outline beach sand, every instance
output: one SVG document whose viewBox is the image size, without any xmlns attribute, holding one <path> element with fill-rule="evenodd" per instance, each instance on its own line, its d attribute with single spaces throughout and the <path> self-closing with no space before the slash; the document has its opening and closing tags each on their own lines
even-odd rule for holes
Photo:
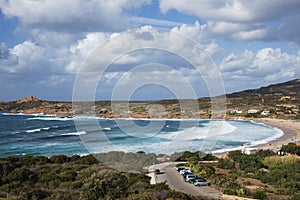
<svg viewBox="0 0 300 200">
<path fill-rule="evenodd" d="M 280 149 L 282 146 L 287 144 L 294 140 L 300 140 L 300 121 L 290 120 L 276 119 L 266 118 L 262 118 L 260 119 L 256 119 L 253 121 L 260 123 L 264 123 L 264 124 L 279 128 L 280 129 L 285 133 L 280 137 L 265 144 L 254 146 L 254 148 L 263 149 L 272 149 L 272 150 L 276 149 Z"/>
<path fill-rule="evenodd" d="M 267 149 L 274 150 L 279 150 L 282 146 L 287 144 L 294 140 L 300 140 L 300 121 L 290 120 L 277 119 L 265 118 L 260 118 L 258 119 L 244 119 L 247 120 L 253 120 L 254 122 L 261 123 L 274 127 L 275 127 L 283 131 L 284 133 L 281 137 L 277 138 L 274 140 L 270 141 L 267 143 L 249 147 L 244 147 L 247 148 L 253 148 L 267 150 Z M 214 155 L 218 157 L 222 157 L 227 155 L 228 152 L 223 152 L 221 153 L 215 153 Z"/>
</svg>

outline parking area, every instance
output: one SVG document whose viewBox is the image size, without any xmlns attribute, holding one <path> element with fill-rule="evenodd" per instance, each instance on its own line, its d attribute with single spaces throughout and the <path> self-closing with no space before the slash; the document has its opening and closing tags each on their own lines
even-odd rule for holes
<svg viewBox="0 0 300 200">
<path fill-rule="evenodd" d="M 152 166 L 151 165 L 150 172 L 152 169 L 152 178 L 151 180 L 152 184 L 153 184 L 161 182 L 166 182 L 169 186 L 172 189 L 196 196 L 205 196 L 212 199 L 220 199 L 222 195 L 221 196 L 221 192 L 215 189 L 208 186 L 196 186 L 191 182 L 186 182 L 177 170 L 176 166 L 175 168 L 175 163 L 162 163 L 164 164 L 160 164 Z M 155 169 L 159 169 L 160 170 L 160 174 L 155 174 Z"/>
</svg>

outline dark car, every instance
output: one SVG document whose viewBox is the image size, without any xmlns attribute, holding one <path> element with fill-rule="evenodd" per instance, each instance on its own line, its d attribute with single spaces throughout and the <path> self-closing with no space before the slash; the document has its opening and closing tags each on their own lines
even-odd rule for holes
<svg viewBox="0 0 300 200">
<path fill-rule="evenodd" d="M 189 179 L 189 183 L 193 183 L 198 179 L 202 179 L 198 176 L 194 176 L 196 177 L 194 178 Z"/>
<path fill-rule="evenodd" d="M 186 169 L 186 168 L 182 166 L 178 166 L 180 167 L 177 167 L 177 171 L 180 172 L 182 170 Z"/>
<path fill-rule="evenodd" d="M 187 175 L 191 175 L 193 173 L 190 172 L 186 172 L 182 175 L 185 180 Z"/>
</svg>

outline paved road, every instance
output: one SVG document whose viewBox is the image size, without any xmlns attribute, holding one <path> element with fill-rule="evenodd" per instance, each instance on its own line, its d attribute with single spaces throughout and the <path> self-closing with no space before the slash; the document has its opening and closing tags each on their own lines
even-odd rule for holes
<svg viewBox="0 0 300 200">
<path fill-rule="evenodd" d="M 163 163 L 161 164 L 155 165 L 150 167 L 149 171 L 153 171 L 156 169 L 160 169 L 161 173 L 162 174 L 155 175 L 152 172 L 151 175 L 152 176 L 151 183 L 153 184 L 166 181 L 170 188 L 179 191 L 196 196 L 204 196 L 208 197 L 212 199 L 221 199 L 222 194 L 221 193 L 221 192 L 215 189 L 208 186 L 205 186 L 197 187 L 192 184 L 185 182 L 184 181 L 181 175 L 177 172 L 175 167 L 175 163 Z"/>
</svg>

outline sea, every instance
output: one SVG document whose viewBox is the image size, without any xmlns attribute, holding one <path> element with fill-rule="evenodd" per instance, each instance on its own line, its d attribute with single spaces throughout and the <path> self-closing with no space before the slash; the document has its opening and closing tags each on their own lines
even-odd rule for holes
<svg viewBox="0 0 300 200">
<path fill-rule="evenodd" d="M 38 155 L 49 156 L 62 154 L 70 156 L 75 155 L 86 155 L 92 153 L 100 153 L 112 151 L 137 152 L 142 151 L 146 153 L 166 154 L 170 155 L 175 152 L 192 151 L 201 151 L 215 153 L 245 148 L 261 144 L 267 143 L 283 135 L 283 132 L 277 128 L 263 124 L 245 120 L 219 120 L 197 119 L 101 119 L 92 115 L 86 115 L 70 117 L 60 117 L 52 115 L 36 114 L 31 115 L 23 114 L 18 114 L 0 113 L 0 157 L 32 155 Z"/>
</svg>

